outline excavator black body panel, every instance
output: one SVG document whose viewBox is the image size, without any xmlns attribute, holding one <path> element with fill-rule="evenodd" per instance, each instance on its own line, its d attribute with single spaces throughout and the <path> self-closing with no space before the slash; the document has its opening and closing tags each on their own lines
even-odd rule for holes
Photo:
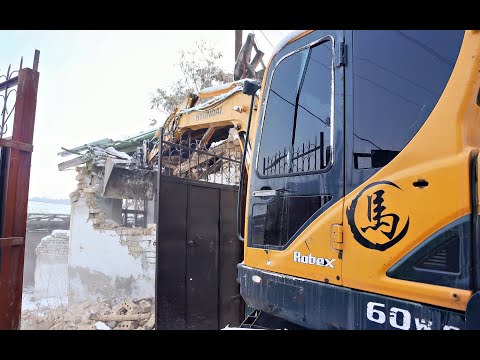
<svg viewBox="0 0 480 360">
<path fill-rule="evenodd" d="M 362 330 L 458 330 L 466 328 L 464 313 L 381 295 L 360 291 L 338 286 L 260 270 L 239 264 L 240 292 L 247 305 L 253 308 L 287 320 L 306 328 L 313 329 Z"/>
</svg>

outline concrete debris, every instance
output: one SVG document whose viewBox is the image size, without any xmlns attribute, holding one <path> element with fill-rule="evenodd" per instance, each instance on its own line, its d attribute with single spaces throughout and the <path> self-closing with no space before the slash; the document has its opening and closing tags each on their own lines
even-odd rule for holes
<svg viewBox="0 0 480 360">
<path fill-rule="evenodd" d="M 150 302 L 149 302 L 145 300 L 141 300 L 139 304 L 141 311 L 141 313 L 150 313 L 151 311 L 151 306 Z"/>
<path fill-rule="evenodd" d="M 135 324 L 134 326 L 134 321 L 123 321 L 118 324 L 118 326 L 113 330 L 132 330 L 136 329 Z"/>
<path fill-rule="evenodd" d="M 80 310 L 82 310 L 86 309 L 92 305 L 92 302 L 88 300 L 78 306 L 79 311 Z"/>
<path fill-rule="evenodd" d="M 36 329 L 41 330 L 47 330 L 51 329 L 54 325 L 53 321 L 44 321 L 36 326 Z"/>
<path fill-rule="evenodd" d="M 115 321 L 110 321 L 108 322 L 107 323 L 107 327 L 108 325 L 110 329 L 113 329 L 119 324 Z"/>
<path fill-rule="evenodd" d="M 138 314 L 139 312 L 139 306 L 138 306 L 129 299 L 127 299 L 127 300 L 117 306 L 113 309 L 115 314 L 118 315 L 127 315 Z M 112 319 L 110 320 L 114 320 L 116 319 Z"/>
<path fill-rule="evenodd" d="M 112 147 L 105 148 L 98 146 L 87 145 L 85 149 L 86 152 L 74 158 L 58 164 L 58 169 L 61 171 L 71 168 L 75 166 L 75 169 L 78 169 L 79 165 L 95 161 L 97 163 L 105 163 L 107 158 L 117 159 L 122 161 L 128 164 L 132 161 L 132 157 L 126 153 L 119 151 Z M 78 174 L 76 178 L 79 182 L 83 180 L 82 174 Z"/>
<path fill-rule="evenodd" d="M 90 324 L 81 324 L 75 329 L 78 330 L 97 330 L 95 326 L 96 325 Z"/>
<path fill-rule="evenodd" d="M 99 154 L 101 156 L 105 156 L 116 157 L 121 159 L 130 160 L 131 158 L 131 156 L 124 152 L 119 151 L 113 148 L 114 147 L 109 147 L 105 149 L 102 149 L 97 147 L 95 150 L 95 152 Z"/>
<path fill-rule="evenodd" d="M 146 330 L 150 330 L 154 328 L 155 326 L 155 313 L 153 312 L 150 317 L 148 321 L 143 325 L 143 328 Z"/>
<path fill-rule="evenodd" d="M 53 309 L 46 306 L 42 306 L 29 310 L 22 311 L 22 329 L 31 330 L 143 330 L 152 330 L 155 326 L 154 302 L 152 298 L 135 300 L 127 299 L 112 306 L 111 301 L 100 301 L 96 303 L 89 301 L 74 306 Z"/>
<path fill-rule="evenodd" d="M 95 323 L 95 326 L 97 330 L 111 330 L 111 328 L 107 325 L 104 323 L 100 321 L 99 321 Z"/>
<path fill-rule="evenodd" d="M 109 315 L 94 315 L 90 317 L 91 319 L 96 320 L 109 322 L 110 321 L 115 321 L 119 322 L 124 321 L 133 321 L 146 320 L 150 318 L 150 314 L 132 314 L 118 315 L 113 314 Z"/>
</svg>

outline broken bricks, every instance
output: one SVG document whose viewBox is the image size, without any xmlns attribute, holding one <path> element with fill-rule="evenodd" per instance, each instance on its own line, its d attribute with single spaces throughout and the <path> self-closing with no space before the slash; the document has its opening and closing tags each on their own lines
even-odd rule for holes
<svg viewBox="0 0 480 360">
<path fill-rule="evenodd" d="M 119 322 L 126 321 L 135 321 L 146 320 L 150 318 L 150 314 L 131 314 L 119 315 L 111 314 L 109 315 L 93 315 L 89 318 L 92 320 L 105 321 L 103 322 L 115 321 Z"/>
<path fill-rule="evenodd" d="M 106 323 L 108 327 L 109 326 L 112 330 L 113 329 L 119 324 L 115 321 L 110 321 Z"/>
<path fill-rule="evenodd" d="M 134 330 L 135 328 L 135 326 L 134 321 L 121 321 L 114 330 Z"/>
<path fill-rule="evenodd" d="M 143 328 L 146 330 L 152 330 L 154 328 L 155 324 L 155 313 L 153 312 L 150 317 L 148 321 L 143 325 Z"/>
<path fill-rule="evenodd" d="M 77 329 L 80 330 L 96 330 L 96 326 L 93 324 L 80 324 Z"/>
<path fill-rule="evenodd" d="M 27 310 L 22 313 L 22 329 L 63 330 L 99 330 L 107 328 L 117 330 L 152 330 L 155 326 L 155 319 L 153 301 L 150 297 L 149 299 L 134 300 L 128 299 L 113 306 L 111 301 L 101 301 L 96 303 L 89 301 L 68 308 L 54 309 L 50 309 L 45 306 L 34 310 Z"/>
<path fill-rule="evenodd" d="M 139 305 L 141 313 L 150 313 L 151 311 L 151 303 L 146 300 L 141 300 L 139 303 Z"/>
<path fill-rule="evenodd" d="M 133 302 L 129 299 L 127 299 L 122 303 L 114 308 L 114 314 L 119 315 L 129 315 L 138 314 L 140 311 L 140 307 Z"/>
</svg>

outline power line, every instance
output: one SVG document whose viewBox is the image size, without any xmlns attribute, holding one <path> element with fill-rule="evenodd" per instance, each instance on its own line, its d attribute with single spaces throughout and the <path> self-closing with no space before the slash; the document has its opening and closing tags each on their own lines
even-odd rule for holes
<svg viewBox="0 0 480 360">
<path fill-rule="evenodd" d="M 354 55 L 355 58 L 368 62 L 377 67 L 393 74 L 402 79 L 411 83 L 412 84 L 424 89 L 425 90 L 435 95 L 436 95 L 440 96 L 441 94 L 426 87 L 409 79 L 408 78 L 397 73 L 389 69 L 374 62 L 369 59 Z"/>
<path fill-rule="evenodd" d="M 380 150 L 383 150 L 380 147 L 371 141 L 367 139 L 363 138 L 359 136 L 353 132 L 353 135 L 359 139 L 363 141 L 365 141 L 371 144 Z"/>
<path fill-rule="evenodd" d="M 431 53 L 437 57 L 439 59 L 449 65 L 453 68 L 454 64 L 450 61 L 429 47 L 417 40 L 411 37 L 400 31 L 396 30 L 394 31 L 397 32 L 397 33 L 413 43 L 421 47 L 425 50 Z"/>
<path fill-rule="evenodd" d="M 263 32 L 262 30 L 259 30 L 268 42 L 272 47 L 273 49 L 274 47 L 272 44 Z"/>
<path fill-rule="evenodd" d="M 361 76 L 353 72 L 353 75 L 359 78 L 371 83 L 376 86 L 385 90 L 392 94 L 397 96 L 402 99 L 415 105 L 420 109 L 427 106 L 423 105 L 423 106 L 399 94 L 375 82 L 367 78 Z M 431 111 L 434 109 L 431 109 L 428 107 L 427 108 Z"/>
</svg>

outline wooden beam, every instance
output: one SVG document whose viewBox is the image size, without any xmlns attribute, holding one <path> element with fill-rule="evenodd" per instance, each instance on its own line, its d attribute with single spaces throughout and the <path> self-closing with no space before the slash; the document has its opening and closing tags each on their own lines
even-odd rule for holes
<svg viewBox="0 0 480 360">
<path fill-rule="evenodd" d="M 31 152 L 33 151 L 33 145 L 11 140 L 12 139 L 0 138 L 0 147 L 5 147 L 17 149 L 22 151 Z"/>
<path fill-rule="evenodd" d="M 7 238 L 0 238 L 0 248 L 3 247 L 9 247 L 13 246 L 22 245 L 24 244 L 24 238 L 20 237 L 11 237 Z"/>
<path fill-rule="evenodd" d="M 200 142 L 197 147 L 197 149 L 200 149 L 210 140 L 214 133 L 216 129 L 215 127 L 211 126 L 206 130 L 206 131 Z"/>
<path fill-rule="evenodd" d="M 208 161 L 216 156 L 225 156 L 227 153 L 227 141 L 208 152 L 208 154 L 199 153 L 193 150 L 192 149 L 193 154 L 191 155 L 190 159 L 184 160 L 181 165 L 179 165 L 173 174 L 178 176 L 179 172 L 181 177 L 191 171 L 191 169 L 195 168 L 198 166 L 204 165 Z"/>
<path fill-rule="evenodd" d="M 58 164 L 58 170 L 61 171 L 65 170 L 69 168 L 83 164 L 87 161 L 84 156 L 81 156 Z"/>
<path fill-rule="evenodd" d="M 257 69 L 256 68 L 261 61 L 264 55 L 264 53 L 262 51 L 258 50 L 255 55 L 251 63 L 253 69 Z"/>
<path fill-rule="evenodd" d="M 235 30 L 235 57 L 234 61 L 236 61 L 239 53 L 242 46 L 243 39 L 242 38 L 243 34 L 243 30 Z"/>
</svg>

